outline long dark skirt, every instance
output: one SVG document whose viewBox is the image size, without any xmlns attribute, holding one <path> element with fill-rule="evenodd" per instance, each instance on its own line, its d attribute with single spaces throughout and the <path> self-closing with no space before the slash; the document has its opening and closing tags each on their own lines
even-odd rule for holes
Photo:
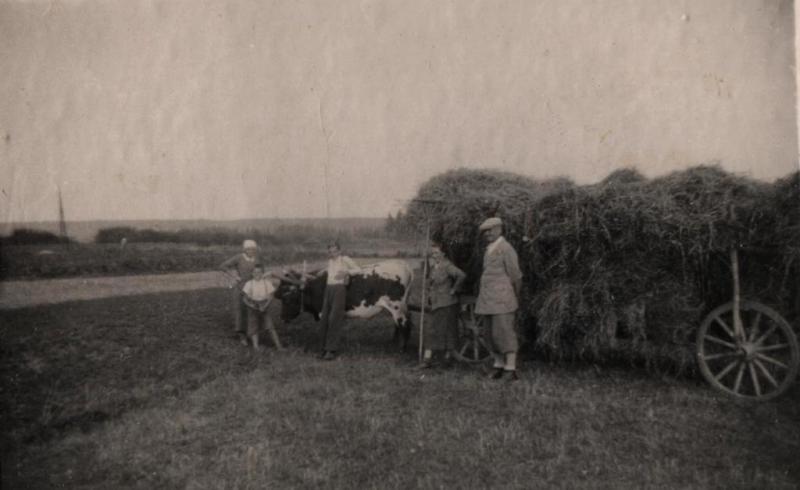
<svg viewBox="0 0 800 490">
<path fill-rule="evenodd" d="M 455 348 L 458 335 L 458 320 L 459 304 L 438 308 L 427 314 L 423 334 L 423 345 L 425 349 L 436 350 L 450 350 Z"/>
</svg>

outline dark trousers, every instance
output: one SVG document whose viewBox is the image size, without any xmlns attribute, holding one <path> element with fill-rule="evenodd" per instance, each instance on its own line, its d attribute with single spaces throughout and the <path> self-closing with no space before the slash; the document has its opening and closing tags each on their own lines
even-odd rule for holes
<svg viewBox="0 0 800 490">
<path fill-rule="evenodd" d="M 323 350 L 328 351 L 338 351 L 340 346 L 341 333 L 344 320 L 346 289 L 345 285 L 327 285 L 325 291 L 324 300 L 321 315 L 321 337 Z"/>
<path fill-rule="evenodd" d="M 244 304 L 241 290 L 237 287 L 233 287 L 231 295 L 231 305 L 233 309 L 234 323 L 234 333 L 245 333 L 246 323 L 248 316 L 248 307 Z"/>
<path fill-rule="evenodd" d="M 260 334 L 260 332 L 266 329 L 275 345 L 278 350 L 283 348 L 276 329 L 276 326 L 280 324 L 281 318 L 282 302 L 274 298 L 264 312 L 256 308 L 247 307 L 247 334 L 249 338 Z"/>
</svg>

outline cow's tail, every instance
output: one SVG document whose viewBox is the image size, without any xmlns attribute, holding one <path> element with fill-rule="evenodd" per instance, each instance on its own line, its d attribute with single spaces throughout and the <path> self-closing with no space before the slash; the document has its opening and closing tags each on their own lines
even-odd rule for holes
<svg viewBox="0 0 800 490">
<path fill-rule="evenodd" d="M 408 298 L 414 279 L 414 269 L 406 261 L 406 268 L 408 272 L 408 283 L 405 289 L 402 303 L 405 309 L 406 335 L 410 334 L 410 330 L 412 326 L 411 315 L 410 311 L 408 308 Z"/>
<path fill-rule="evenodd" d="M 405 288 L 402 303 L 404 310 L 404 316 L 405 320 L 401 332 L 395 332 L 401 334 L 400 343 L 400 348 L 402 352 L 406 351 L 409 343 L 411 331 L 413 324 L 411 317 L 411 313 L 408 307 L 408 298 L 414 279 L 414 270 L 408 263 L 404 261 L 405 266 L 408 274 L 408 282 Z"/>
</svg>

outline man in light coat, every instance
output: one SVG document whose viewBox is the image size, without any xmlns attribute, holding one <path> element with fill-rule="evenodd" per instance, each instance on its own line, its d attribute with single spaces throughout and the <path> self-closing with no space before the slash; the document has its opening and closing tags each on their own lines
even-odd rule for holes
<svg viewBox="0 0 800 490">
<path fill-rule="evenodd" d="M 515 329 L 515 314 L 519 306 L 519 299 L 522 283 L 522 275 L 519 266 L 517 253 L 502 235 L 502 222 L 500 218 L 492 217 L 483 222 L 479 228 L 488 244 L 483 260 L 483 270 L 480 281 L 480 288 L 475 308 L 475 313 L 483 316 L 487 331 L 488 343 L 491 349 L 494 360 L 491 378 L 514 380 L 518 379 L 516 368 L 518 341 Z"/>
</svg>

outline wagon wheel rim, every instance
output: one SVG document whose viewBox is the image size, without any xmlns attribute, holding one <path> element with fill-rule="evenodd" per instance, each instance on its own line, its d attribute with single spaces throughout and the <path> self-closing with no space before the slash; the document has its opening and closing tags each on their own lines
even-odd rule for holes
<svg viewBox="0 0 800 490">
<path fill-rule="evenodd" d="M 462 362 L 474 364 L 483 362 L 490 357 L 490 351 L 488 346 L 482 335 L 480 319 L 475 316 L 472 306 L 465 313 L 459 316 L 459 337 L 457 340 L 456 346 L 452 353 L 455 358 Z"/>
<path fill-rule="evenodd" d="M 797 376 L 800 365 L 800 352 L 796 336 L 788 322 L 774 310 L 760 303 L 742 300 L 740 309 L 742 331 L 737 332 L 734 327 L 733 303 L 728 303 L 713 310 L 702 323 L 697 335 L 697 359 L 702 375 L 715 389 L 737 398 L 763 401 L 777 397 L 786 391 Z"/>
</svg>

